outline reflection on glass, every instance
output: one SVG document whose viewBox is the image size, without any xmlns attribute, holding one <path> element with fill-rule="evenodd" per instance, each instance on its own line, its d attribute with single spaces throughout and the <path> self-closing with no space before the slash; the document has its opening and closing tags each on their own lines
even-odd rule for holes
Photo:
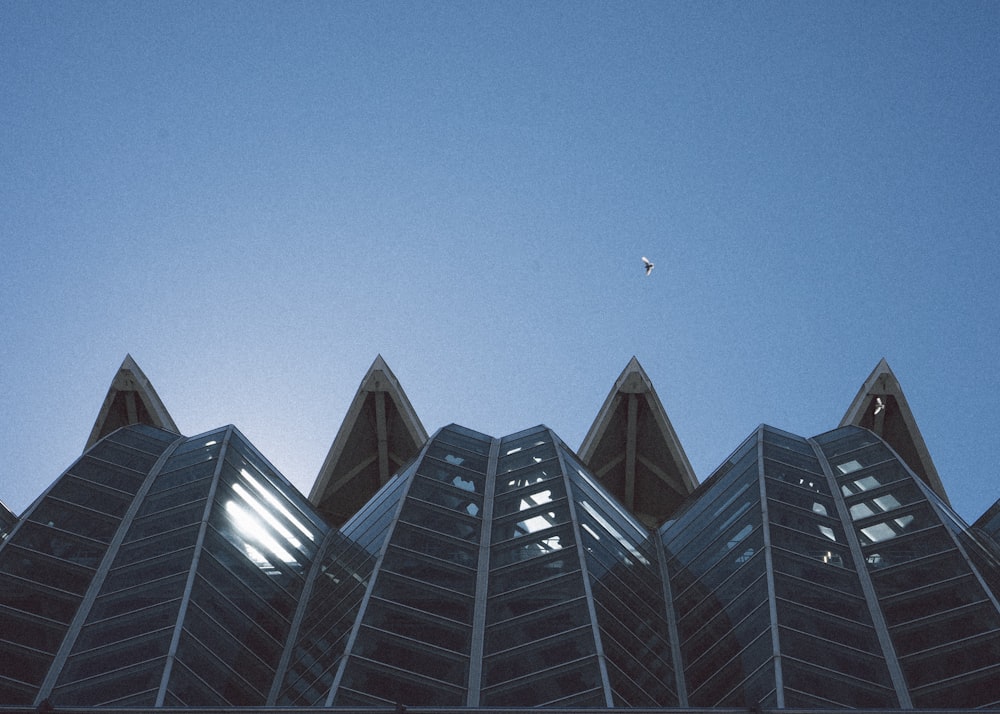
<svg viewBox="0 0 1000 714">
<path fill-rule="evenodd" d="M 836 466 L 842 475 L 846 475 L 861 469 L 862 465 L 856 460 L 851 460 Z"/>
<path fill-rule="evenodd" d="M 261 545 L 285 563 L 291 563 L 296 562 L 294 557 L 286 550 L 280 546 L 276 540 L 264 531 L 261 522 L 235 501 L 231 500 L 225 503 L 225 508 L 237 532 L 244 540 L 243 544 L 246 555 L 261 569 L 270 569 L 272 565 L 259 549 L 248 541 L 255 540 Z"/>
<path fill-rule="evenodd" d="M 597 521 L 599 525 L 603 528 L 623 547 L 640 562 L 646 565 L 650 564 L 643 554 L 608 521 L 587 501 L 580 502 L 586 512 Z M 587 530 L 599 541 L 601 536 L 599 536 L 589 529 Z"/>
<path fill-rule="evenodd" d="M 300 520 L 296 518 L 274 494 L 268 490 L 256 479 L 248 473 L 246 469 L 241 469 L 241 474 L 266 500 L 280 512 L 300 531 L 309 539 L 315 541 L 315 534 L 304 525 Z"/>
</svg>

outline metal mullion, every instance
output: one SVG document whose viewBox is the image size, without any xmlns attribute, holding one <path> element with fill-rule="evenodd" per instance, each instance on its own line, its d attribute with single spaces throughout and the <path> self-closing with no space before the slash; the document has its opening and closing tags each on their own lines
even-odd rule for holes
<svg viewBox="0 0 1000 714">
<path fill-rule="evenodd" d="M 864 599 L 872 619 L 872 624 L 883 653 L 892 684 L 901 708 L 912 708 L 912 703 L 904 674 L 889 631 L 867 563 L 858 533 L 858 529 L 851 518 L 849 509 L 831 465 L 819 443 L 812 439 L 808 440 L 817 457 L 832 493 L 835 506 L 844 527 L 845 535 L 855 566 Z"/>
<path fill-rule="evenodd" d="M 562 670 L 582 669 L 585 664 L 594 659 L 602 659 L 597 654 L 587 654 L 573 660 L 533 671 L 498 683 L 485 688 L 483 692 L 491 692 L 514 686 L 518 683 L 523 683 L 556 673 Z M 608 691 L 604 686 L 592 688 L 588 691 L 602 690 L 606 696 Z M 577 696 L 579 692 L 560 697 L 563 698 Z M 531 708 L 537 708 L 546 707 L 545 703 Z M 613 709 L 613 705 L 608 705 L 607 709 Z"/>
<path fill-rule="evenodd" d="M 240 637 L 235 634 L 226 626 L 208 612 L 195 601 L 193 605 L 202 616 L 208 620 L 215 626 L 230 637 L 237 643 L 241 643 Z M 271 665 L 260 656 L 255 649 L 249 647 L 245 647 L 245 652 L 249 653 L 251 657 L 264 666 L 270 669 Z M 202 642 L 202 640 L 195 635 L 191 635 Z M 214 651 L 206 645 L 204 646 L 214 653 Z"/>
<path fill-rule="evenodd" d="M 689 608 L 689 612 L 696 610 L 737 577 L 743 575 L 745 571 L 753 571 L 748 567 L 752 562 L 755 566 L 758 558 L 763 559 L 763 548 L 741 564 L 707 593 L 701 597 Z M 722 560 L 711 569 L 698 578 L 676 595 L 676 600 L 683 600 L 692 589 L 701 584 L 704 577 L 713 571 L 715 567 L 721 565 Z M 751 581 L 752 585 L 765 576 L 766 567 Z M 740 591 L 741 595 L 751 585 L 749 585 Z M 685 619 L 686 615 L 679 618 L 678 624 Z"/>
<path fill-rule="evenodd" d="M 729 617 L 729 614 L 724 610 L 720 609 L 708 619 L 694 632 L 685 638 L 680 644 L 681 648 L 686 648 L 697 637 L 701 635 L 703 630 L 719 617 Z M 737 622 L 728 627 L 727 632 L 731 632 L 755 613 L 765 604 L 766 600 L 761 600 L 753 602 L 748 612 Z M 693 659 L 690 663 L 692 665 L 701 660 L 705 654 L 718 641 L 714 641 L 706 650 Z M 744 595 L 750 588 L 755 586 L 760 579 L 760 577 L 746 589 L 736 596 L 738 598 Z"/>
<path fill-rule="evenodd" d="M 771 660 L 773 664 L 776 690 L 776 706 L 784 709 L 784 691 L 781 664 L 781 655 L 777 616 L 775 574 L 770 533 L 770 522 L 765 477 L 763 446 L 764 446 L 764 430 L 762 426 L 757 428 L 757 479 L 759 491 L 759 505 L 761 517 L 765 566 L 765 574 L 767 582 L 767 600 L 769 611 L 771 643 Z"/>
<path fill-rule="evenodd" d="M 687 694 L 686 679 L 684 675 L 684 662 L 681 649 L 678 618 L 673 599 L 672 588 L 665 547 L 659 529 L 651 531 L 651 535 L 661 578 L 661 585 L 665 611 L 664 615 L 668 626 L 668 637 L 670 646 L 675 689 L 678 699 L 678 706 L 683 707 L 689 706 Z"/>
<path fill-rule="evenodd" d="M 542 617 L 546 611 L 550 611 L 555 612 L 562 609 L 567 609 L 569 605 L 575 604 L 585 599 L 583 595 L 566 601 L 555 603 L 533 611 L 521 614 L 502 620 L 492 623 L 491 627 L 495 629 L 504 627 L 517 622 L 522 619 L 529 619 L 535 617 Z"/>
<path fill-rule="evenodd" d="M 778 597 L 778 599 L 783 605 L 787 605 L 796 608 L 809 611 L 810 616 L 820 620 L 825 620 L 842 627 L 853 628 L 860 628 L 866 631 L 871 628 L 868 624 L 840 614 L 820 609 L 812 605 L 795 601 L 784 597 Z M 856 596 L 850 596 L 851 599 L 860 601 L 863 598 Z M 789 629 L 798 630 L 786 625 Z"/>
<path fill-rule="evenodd" d="M 832 669 L 822 664 L 800 658 L 801 657 L 787 656 L 790 661 L 821 672 L 827 675 L 832 679 L 837 679 L 851 683 L 859 683 L 865 686 L 885 691 L 887 693 L 892 692 L 891 687 L 847 673 Z M 810 696 L 817 696 L 825 698 L 812 692 L 803 692 Z M 877 659 L 877 654 L 871 656 Z"/>
<path fill-rule="evenodd" d="M 628 630 L 630 628 L 614 613 L 620 609 L 629 609 L 629 605 L 612 589 L 607 585 L 603 579 L 596 581 L 603 589 L 603 596 L 607 598 L 613 598 L 613 602 L 622 606 L 613 610 L 604 603 L 598 603 L 607 613 L 612 618 L 617 622 L 621 624 L 624 629 Z M 638 608 L 634 611 L 643 620 L 648 623 L 651 617 L 658 617 L 660 614 L 633 591 L 640 603 L 644 612 L 640 612 Z"/>
<path fill-rule="evenodd" d="M 973 643 L 977 640 L 987 641 L 996 638 L 1000 632 L 1000 628 L 995 628 L 984 632 L 980 632 L 927 648 L 909 653 L 900 657 L 901 661 L 936 659 L 941 657 L 945 653 L 956 650 Z M 987 664 L 987 668 L 995 666 L 995 661 Z M 965 672 L 951 676 L 956 677 L 964 676 Z"/>
<path fill-rule="evenodd" d="M 720 557 L 706 570 L 693 580 L 693 582 L 678 593 L 678 598 L 684 597 L 689 590 L 697 585 L 704 580 L 707 575 L 726 562 L 725 557 Z M 767 531 L 763 524 L 759 524 L 754 526 L 751 530 L 740 542 L 746 541 L 758 533 L 762 533 L 763 547 L 765 553 L 768 546 Z M 697 553 L 699 557 L 692 558 L 690 562 L 699 563 L 701 560 L 700 556 L 709 548 L 707 546 Z M 758 554 L 756 553 L 745 562 L 740 564 L 733 572 L 734 574 L 740 570 Z M 722 535 L 721 532 L 710 544 L 722 543 L 719 539 Z M 728 576 L 722 581 L 728 580 Z"/>
<path fill-rule="evenodd" d="M 72 654 L 75 662 L 79 658 L 84 658 L 104 655 L 117 648 L 126 647 L 144 639 L 148 639 L 152 640 L 163 633 L 171 629 L 171 625 L 165 625 L 159 628 L 126 637 L 125 638 L 101 644 L 86 650 L 77 651 Z M 105 671 L 93 676 L 101 676 L 118 669 Z M 149 658 L 155 659 L 164 655 L 156 655 Z M 121 669 L 131 665 L 131 664 L 118 668 Z M 74 680 L 72 683 L 83 680 Z"/>
<path fill-rule="evenodd" d="M 169 603 L 181 599 L 179 598 L 171 598 L 167 600 L 149 605 L 133 610 L 128 611 L 86 623 L 88 628 L 93 627 L 101 626 L 117 619 L 123 619 L 136 616 L 139 613 L 161 607 Z"/>
<path fill-rule="evenodd" d="M 409 680 L 418 684 L 428 684 L 439 688 L 453 691 L 457 693 L 461 692 L 461 686 L 427 675 L 416 673 L 407 669 L 359 655 L 354 655 L 359 662 L 371 669 L 377 670 L 397 676 L 401 679 Z M 366 696 L 382 697 L 368 693 L 358 692 Z"/>
<path fill-rule="evenodd" d="M 553 583 L 561 579 L 569 580 L 578 574 L 580 570 L 573 570 L 560 573 L 550 577 L 524 584 L 502 592 L 493 594 L 491 599 L 495 600 L 508 597 L 516 593 L 520 593 Z M 531 613 L 524 613 L 526 615 Z"/>
<path fill-rule="evenodd" d="M 300 629 L 308 607 L 326 556 L 326 550 L 339 532 L 335 529 L 330 529 L 324 536 L 317 549 L 299 596 L 298 605 L 291 621 L 282 651 L 276 666 L 270 689 L 265 700 L 265 706 L 275 706 L 282 687 L 282 682 L 286 674 L 300 633 Z"/>
<path fill-rule="evenodd" d="M 212 511 L 225 459 L 235 428 L 230 424 L 221 437 L 222 441 L 208 494 L 192 556 L 187 579 L 179 607 L 173 635 L 168 650 L 163 672 L 154 707 L 162 707 L 175 660 L 188 604 L 190 600 L 208 525 L 209 517 Z"/>
<path fill-rule="evenodd" d="M 119 464 L 102 457 L 92 454 L 88 451 L 83 454 L 71 467 L 66 470 L 66 473 L 70 473 L 78 478 L 85 478 L 71 470 L 85 458 L 97 463 L 97 465 L 107 465 L 112 467 L 112 470 L 127 471 L 133 472 L 138 477 L 143 477 L 143 471 L 137 469 L 123 464 Z M 111 442 L 123 450 L 136 450 L 118 442 Z M 145 452 L 141 452 L 151 456 L 155 455 L 153 453 Z"/>
<path fill-rule="evenodd" d="M 704 662 L 709 661 L 717 654 L 713 651 L 716 645 L 725 642 L 720 638 L 715 641 L 696 657 L 689 662 L 691 667 Z M 765 600 L 753 605 L 753 608 L 737 622 L 732 625 L 727 631 L 727 633 L 732 633 L 740 626 L 748 622 L 752 622 L 752 618 L 767 604 Z M 759 631 L 754 634 L 752 640 L 748 644 L 741 647 L 737 654 L 740 653 L 767 633 L 770 627 L 770 622 L 763 625 Z M 691 636 L 685 641 L 685 645 L 690 642 Z M 716 672 L 723 668 L 720 666 Z M 726 661 L 732 661 L 732 658 Z"/>
<path fill-rule="evenodd" d="M 501 550 L 519 543 L 526 545 L 539 542 L 540 537 L 548 538 L 563 533 L 569 533 L 575 536 L 575 530 L 569 520 L 530 533 L 518 536 L 512 536 L 503 540 L 497 541 L 494 545 L 496 550 Z M 550 552 L 556 552 L 565 548 L 560 548 L 555 550 L 546 552 L 518 562 L 526 562 L 542 555 L 546 555 Z"/>
<path fill-rule="evenodd" d="M 945 585 L 954 584 L 963 579 L 973 577 L 971 572 L 949 577 L 945 579 L 923 584 L 909 590 L 901 591 L 892 595 L 882 598 L 882 602 L 889 602 L 907 597 L 918 596 L 921 591 L 930 591 Z"/>
<path fill-rule="evenodd" d="M 210 655 L 215 664 L 229 673 L 230 677 L 246 685 L 251 690 L 264 698 L 266 694 L 262 692 L 251 682 L 222 658 L 218 657 L 218 653 L 206 643 L 203 639 L 187 628 L 183 628 L 187 635 Z M 217 693 L 224 699 L 226 699 L 216 687 L 211 688 Z M 220 625 L 220 629 L 232 636 L 228 631 Z M 266 664 L 262 662 L 266 668 L 271 669 Z M 203 614 L 208 615 L 202 611 Z"/>
<path fill-rule="evenodd" d="M 527 642 L 523 642 L 505 649 L 490 653 L 485 659 L 492 660 L 504 656 L 519 652 L 528 652 L 535 648 L 542 647 L 555 641 L 564 638 L 568 635 L 584 632 L 590 627 L 590 623 L 585 623 L 566 630 L 550 634 L 538 639 L 531 640 Z"/>
<path fill-rule="evenodd" d="M 689 524 L 687 528 L 682 528 L 678 534 L 669 544 L 671 551 L 669 559 L 676 560 L 679 554 L 685 551 L 700 538 L 702 534 L 718 529 L 713 527 L 713 520 L 719 513 L 724 511 L 737 501 L 743 493 L 751 491 L 752 482 L 748 483 L 742 482 L 739 477 L 747 475 L 750 463 L 741 472 L 737 474 L 735 480 L 724 488 L 697 514 L 701 519 L 702 523 L 695 529 L 694 523 Z M 713 514 L 712 519 L 704 517 L 707 511 L 715 504 L 720 504 Z M 710 540 L 696 552 L 696 556 L 701 554 L 710 544 L 716 540 L 717 536 Z M 723 502 L 722 498 L 731 492 L 729 490 L 741 485 L 743 486 Z M 689 530 L 693 533 L 681 541 L 682 533 Z M 704 492 L 706 497 L 711 494 L 711 490 Z M 676 546 L 679 539 L 681 544 Z M 696 560 L 699 558 L 695 557 L 690 560 Z M 665 549 L 669 545 L 664 543 Z M 672 526 L 669 530 L 674 530 Z"/>
<path fill-rule="evenodd" d="M 476 521 L 478 517 L 462 511 L 458 510 L 412 495 L 407 499 L 412 503 L 414 503 L 426 508 L 428 510 L 432 510 L 438 515 L 449 517 L 457 517 L 461 520 L 467 520 Z M 471 492 L 453 488 L 452 492 L 456 494 L 470 494 Z M 426 485 L 429 481 L 425 478 L 422 482 L 422 485 Z"/>
<path fill-rule="evenodd" d="M 580 521 L 576 511 L 573 487 L 562 451 L 558 446 L 555 435 L 549 430 L 548 435 L 555 449 L 558 460 L 558 465 L 562 473 L 570 516 L 571 531 L 576 541 L 575 545 L 580 568 L 579 573 L 582 580 L 589 614 L 594 642 L 599 673 L 601 679 L 605 702 L 605 706 L 610 708 L 614 706 L 613 697 L 601 635 L 600 628 L 594 602 L 594 597 L 590 581 L 589 570 L 583 545 L 583 540 L 579 532 L 580 526 Z"/>
<path fill-rule="evenodd" d="M 399 519 L 396 525 L 403 525 L 407 528 L 412 529 L 420 535 L 424 535 L 428 536 L 430 540 L 467 546 L 471 544 L 465 539 L 435 530 L 432 528 L 405 520 Z"/>
<path fill-rule="evenodd" d="M 768 637 L 768 628 L 765 628 L 752 640 L 741 648 L 731 657 L 714 669 L 708 677 L 699 683 L 692 693 L 695 694 L 704 689 L 719 673 L 724 671 L 729 664 L 735 661 L 742 659 L 744 653 Z M 774 656 L 763 661 L 759 667 L 754 670 L 750 675 L 747 675 L 738 680 L 738 686 L 747 681 L 750 677 L 754 676 L 762 669 L 766 668 L 774 663 Z M 783 698 L 782 692 L 783 686 L 778 686 L 777 676 L 775 678 L 776 683 L 775 686 L 776 696 L 780 696 Z M 733 691 L 734 687 L 727 691 L 727 693 Z M 784 709 L 784 707 L 774 707 L 777 709 Z"/>
<path fill-rule="evenodd" d="M 362 628 L 378 635 L 384 635 L 400 642 L 408 646 L 414 650 L 423 650 L 432 655 L 455 661 L 463 661 L 468 658 L 464 653 L 405 635 L 389 630 L 371 625 L 363 624 Z M 464 629 L 468 629 L 467 625 Z"/>
<path fill-rule="evenodd" d="M 939 498 L 936 493 L 932 499 L 927 493 L 933 493 L 933 489 L 928 486 L 909 469 L 904 462 L 904 468 L 924 495 L 925 502 L 929 504 L 933 513 L 938 517 L 940 527 L 944 528 L 962 556 L 966 565 L 975 577 L 986 596 L 992 604 L 995 612 L 1000 616 L 1000 603 L 992 589 L 985 581 L 979 569 L 969 555 L 965 547 L 952 528 L 946 526 L 945 521 L 954 521 L 950 514 L 942 509 L 938 502 Z"/>
<path fill-rule="evenodd" d="M 100 563 L 94 572 L 89 586 L 79 603 L 75 615 L 68 625 L 61 645 L 54 657 L 47 673 L 40 686 L 34 704 L 37 706 L 51 695 L 53 689 L 108 574 L 127 533 L 157 475 L 173 451 L 184 441 L 184 437 L 179 436 L 167 445 L 153 464 L 134 495 L 128 508 L 119 521 L 117 529 L 108 544 Z M 32 509 L 32 514 L 43 499 L 39 498 Z M 46 494 L 54 488 L 56 484 L 52 485 Z"/>
<path fill-rule="evenodd" d="M 651 671 L 647 665 L 647 662 L 653 660 L 663 663 L 667 665 L 671 665 L 670 661 L 665 661 L 662 657 L 658 655 L 646 644 L 647 640 L 640 640 L 642 647 L 642 653 L 638 652 L 626 643 L 622 642 L 620 638 L 615 636 L 609 632 L 605 632 L 603 636 L 617 644 L 619 648 L 628 653 L 636 664 L 653 679 L 659 679 L 658 675 Z M 621 626 L 621 629 L 628 631 L 630 629 L 616 617 L 605 607 L 606 614 Z M 624 671 L 620 665 L 614 663 L 620 670 Z M 518 648 L 509 648 L 509 651 Z M 571 632 L 574 630 L 569 630 L 565 632 Z M 542 640 L 536 640 L 537 643 Z M 631 675 L 627 675 L 631 679 Z"/>
<path fill-rule="evenodd" d="M 824 523 L 842 525 L 839 519 L 833 516 L 821 514 L 796 504 L 791 503 L 777 495 L 769 495 L 770 499 L 783 507 L 791 510 L 793 514 L 802 515 L 814 520 L 818 523 Z M 779 484 L 788 485 L 766 476 L 771 485 Z M 813 535 L 789 526 L 783 526 L 808 535 Z M 804 491 L 804 493 L 812 493 L 821 497 L 825 495 L 812 491 Z"/>
<path fill-rule="evenodd" d="M 216 528 L 212 524 L 208 523 L 207 525 L 212 534 L 223 547 L 230 548 L 237 554 L 244 558 L 244 554 L 239 551 L 237 547 Z M 288 577 L 302 581 L 303 577 L 290 568 L 286 564 L 276 557 L 274 558 L 280 562 L 276 564 L 270 560 L 272 567 L 284 577 Z M 268 581 L 281 593 L 292 599 L 293 601 L 297 601 L 297 597 L 286 588 L 283 584 L 276 582 Z M 224 565 L 217 557 L 216 559 L 222 568 L 228 570 Z M 201 545 L 201 540 L 195 547 L 200 551 Z M 210 548 L 207 552 L 215 556 Z M 287 616 L 284 619 L 288 620 Z"/>
<path fill-rule="evenodd" d="M 474 596 L 434 583 L 429 583 L 410 576 L 404 575 L 391 570 L 384 570 L 395 578 L 402 579 L 413 585 L 423 589 L 427 592 L 433 593 L 438 591 L 452 595 L 457 595 L 462 599 L 468 601 L 474 601 Z M 377 599 L 395 603 L 397 601 L 384 598 L 377 598 Z M 468 624 L 464 625 L 468 628 Z"/>
<path fill-rule="evenodd" d="M 84 505 L 75 503 L 56 496 L 49 496 L 48 501 L 67 506 L 72 510 L 73 509 L 84 512 L 80 515 L 86 515 L 93 514 L 99 520 L 105 520 L 111 522 L 117 521 L 120 525 L 124 519 L 123 515 L 120 520 L 119 517 L 106 513 Z M 33 520 L 29 517 L 22 520 L 40 525 L 47 526 L 47 524 Z M 13 533 L 8 534 L 7 541 L 11 538 Z M 129 496 L 133 501 L 137 496 Z M 60 528 L 65 532 L 72 533 L 71 531 L 66 531 Z"/>
<path fill-rule="evenodd" d="M 419 466 L 410 472 L 406 483 L 401 486 L 402 490 L 394 507 L 395 511 L 389 522 L 385 527 L 386 535 L 382 543 L 368 581 L 366 590 L 359 605 L 355 620 L 347 637 L 342 655 L 328 693 L 325 698 L 324 706 L 331 707 L 348 662 L 352 656 L 351 652 L 372 595 L 373 589 L 377 581 L 381 564 L 391 540 L 391 536 L 399 521 L 400 514 L 405 503 L 407 495 L 414 482 Z M 430 446 L 434 441 L 434 437 L 430 437 L 423 446 L 413 464 L 422 463 Z"/>
<path fill-rule="evenodd" d="M 593 688 L 545 702 L 536 706 L 539 708 L 554 708 L 559 707 L 561 702 L 569 701 L 572 705 L 572 700 L 577 699 L 591 692 L 600 692 L 602 687 L 593 687 Z"/>
<path fill-rule="evenodd" d="M 471 575 L 478 571 L 470 567 L 440 558 L 436 556 L 396 544 L 391 544 L 392 550 L 408 555 L 416 556 L 420 560 L 426 561 L 434 565 L 439 565 L 443 568 L 455 571 L 462 575 Z M 391 572 L 399 576 L 408 577 L 404 574 L 390 568 L 385 568 L 386 572 Z"/>
<path fill-rule="evenodd" d="M 87 487 L 92 488 L 98 491 L 107 491 L 114 492 L 110 495 L 119 495 L 131 501 L 135 496 L 114 486 L 97 482 L 77 473 L 67 470 L 63 477 L 56 482 L 62 482 L 67 478 L 79 481 Z"/>
<path fill-rule="evenodd" d="M 434 621 L 441 626 L 468 631 L 470 627 L 468 624 L 437 613 L 430 612 L 416 608 L 408 604 L 386 599 L 374 595 L 372 599 L 388 609 L 404 611 L 408 614 L 418 618 L 423 618 Z M 369 625 L 366 627 L 373 627 Z"/>
<path fill-rule="evenodd" d="M 263 609 L 270 613 L 277 619 L 287 624 L 290 619 L 273 606 L 263 595 L 241 579 L 234 578 L 243 592 L 248 595 Z M 199 552 L 204 556 L 207 556 L 213 564 L 213 566 L 218 568 L 225 573 L 230 572 L 222 562 L 208 549 L 203 549 Z M 288 595 L 286 591 L 278 585 L 270 583 L 281 594 Z M 210 584 L 209 578 L 201 574 L 200 580 Z M 228 541 L 224 542 L 229 545 Z"/>
</svg>

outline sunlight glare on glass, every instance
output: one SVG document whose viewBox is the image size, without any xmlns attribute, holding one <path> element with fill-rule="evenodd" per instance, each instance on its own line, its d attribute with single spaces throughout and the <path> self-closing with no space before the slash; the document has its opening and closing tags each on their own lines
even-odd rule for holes
<svg viewBox="0 0 1000 714">
<path fill-rule="evenodd" d="M 302 544 L 281 522 L 258 501 L 239 483 L 235 483 L 232 487 L 235 492 L 252 508 L 256 515 L 263 519 L 285 538 L 286 542 L 295 548 L 301 548 Z"/>
<path fill-rule="evenodd" d="M 315 541 L 315 534 L 293 515 L 277 497 L 262 485 L 245 469 L 241 469 L 241 475 L 273 506 L 278 510 L 301 532 L 309 539 Z"/>
<path fill-rule="evenodd" d="M 624 536 L 594 508 L 586 501 L 580 501 L 583 507 L 599 524 L 603 528 L 637 559 L 645 565 L 651 564 L 633 545 L 628 539 Z"/>
<path fill-rule="evenodd" d="M 225 509 L 230 516 L 232 522 L 239 534 L 246 540 L 252 540 L 257 542 L 285 563 L 293 563 L 297 560 L 286 550 L 279 545 L 276 540 L 265 531 L 260 521 L 235 501 L 231 500 L 226 502 Z M 253 555 L 248 551 L 248 556 L 254 559 Z"/>
</svg>

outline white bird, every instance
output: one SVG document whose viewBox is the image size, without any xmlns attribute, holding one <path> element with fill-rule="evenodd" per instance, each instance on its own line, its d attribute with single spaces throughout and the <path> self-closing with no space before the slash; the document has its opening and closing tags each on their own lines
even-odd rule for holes
<svg viewBox="0 0 1000 714">
<path fill-rule="evenodd" d="M 654 266 L 655 265 L 644 256 L 642 256 L 642 260 L 644 264 L 645 268 L 645 274 L 648 276 L 651 272 Z"/>
<path fill-rule="evenodd" d="M 881 397 L 876 397 L 876 404 L 874 412 L 875 416 L 880 413 L 885 409 L 885 405 Z"/>
</svg>

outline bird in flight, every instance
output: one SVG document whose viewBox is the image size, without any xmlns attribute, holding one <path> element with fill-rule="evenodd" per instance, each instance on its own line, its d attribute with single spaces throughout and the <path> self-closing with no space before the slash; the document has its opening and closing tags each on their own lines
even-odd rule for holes
<svg viewBox="0 0 1000 714">
<path fill-rule="evenodd" d="M 645 268 L 645 273 L 648 277 L 655 265 L 644 256 L 642 256 L 642 260 L 644 264 Z"/>
<path fill-rule="evenodd" d="M 874 410 L 874 414 L 876 415 L 883 411 L 885 407 L 884 402 L 881 397 L 876 397 L 876 405 Z"/>
</svg>

